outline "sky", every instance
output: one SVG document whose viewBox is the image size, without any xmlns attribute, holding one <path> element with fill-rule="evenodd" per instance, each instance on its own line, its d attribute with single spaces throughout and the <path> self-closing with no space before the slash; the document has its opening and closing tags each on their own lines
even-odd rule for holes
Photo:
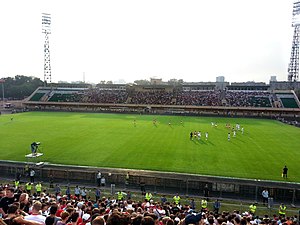
<svg viewBox="0 0 300 225">
<path fill-rule="evenodd" d="M 45 36 L 42 32 L 42 13 L 50 13 L 51 17 L 50 51 L 52 82 L 65 81 L 82 81 L 96 83 L 104 80 L 119 83 L 123 81 L 127 83 L 142 79 L 161 78 L 165 81 L 172 79 L 182 79 L 187 82 L 215 81 L 217 76 L 224 76 L 227 82 L 243 82 L 252 81 L 269 83 L 270 76 L 277 76 L 278 81 L 286 81 L 293 37 L 292 16 L 293 0 L 150 0 L 13 0 L 0 0 L 0 77 L 13 77 L 17 75 L 33 76 L 44 80 L 44 44 Z"/>
</svg>

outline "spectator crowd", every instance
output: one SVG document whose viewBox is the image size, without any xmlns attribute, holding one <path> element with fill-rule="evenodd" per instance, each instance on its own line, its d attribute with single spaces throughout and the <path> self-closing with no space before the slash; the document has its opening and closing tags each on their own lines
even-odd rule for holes
<svg viewBox="0 0 300 225">
<path fill-rule="evenodd" d="M 162 196 L 160 201 L 155 202 L 151 193 L 145 191 L 143 200 L 138 200 L 132 199 L 130 192 L 126 193 L 119 191 L 115 196 L 109 197 L 102 196 L 99 187 L 95 187 L 95 196 L 88 196 L 85 188 L 75 187 L 74 194 L 71 192 L 69 187 L 63 192 L 59 185 L 55 186 L 53 193 L 51 193 L 46 190 L 40 191 L 26 190 L 16 182 L 15 185 L 5 185 L 0 187 L 0 211 L 2 219 L 0 219 L 0 225 L 19 225 L 23 224 L 28 225 L 187 225 L 191 224 L 200 225 L 257 225 L 261 224 L 280 225 L 298 225 L 299 223 L 297 216 L 287 217 L 281 208 L 282 212 L 271 217 L 267 215 L 260 217 L 256 214 L 256 203 L 250 205 L 249 212 L 240 213 L 236 210 L 232 212 L 220 211 L 220 203 L 217 199 L 211 210 L 208 207 L 206 198 L 202 199 L 200 207 L 197 211 L 194 199 L 191 199 L 190 204 L 181 204 L 181 198 L 177 193 L 169 202 L 165 196 Z"/>
<path fill-rule="evenodd" d="M 126 104 L 144 104 L 151 105 L 149 104 L 162 105 L 182 105 L 205 106 L 218 106 L 241 107 L 279 107 L 274 102 L 276 95 L 266 91 L 217 90 L 184 90 L 176 89 L 167 91 L 163 89 L 151 90 L 142 90 L 111 89 L 89 88 L 91 89 L 81 90 L 77 92 L 72 90 L 69 91 L 65 90 L 53 90 L 49 95 L 48 101 L 59 102 L 71 102 L 94 103 Z M 40 96 L 41 93 L 37 92 L 37 94 L 42 99 Z"/>
</svg>

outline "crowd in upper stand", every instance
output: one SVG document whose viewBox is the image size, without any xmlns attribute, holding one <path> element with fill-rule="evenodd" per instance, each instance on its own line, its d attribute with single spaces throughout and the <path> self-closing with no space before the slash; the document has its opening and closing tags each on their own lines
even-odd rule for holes
<svg viewBox="0 0 300 225">
<path fill-rule="evenodd" d="M 260 107 L 258 106 L 267 107 L 271 107 L 270 101 L 272 97 L 271 93 L 265 92 L 254 91 L 252 92 L 244 92 L 238 91 L 240 92 L 232 91 L 227 91 L 225 95 L 225 98 L 228 105 L 234 107 Z"/>
<path fill-rule="evenodd" d="M 187 105 L 206 106 L 221 106 L 221 91 L 193 91 L 195 92 L 187 91 L 180 91 L 182 92 L 178 92 L 176 98 L 176 104 L 179 105 Z"/>
<path fill-rule="evenodd" d="M 98 103 L 111 103 L 116 104 L 121 103 L 125 103 L 128 97 L 128 93 L 124 90 L 108 90 L 92 89 L 88 89 L 83 95 L 82 100 L 83 102 Z"/>
<path fill-rule="evenodd" d="M 241 107 L 283 107 L 276 96 L 276 94 L 265 91 L 251 91 L 209 90 L 188 91 L 180 90 L 167 91 L 163 90 L 135 91 L 128 91 L 124 89 L 112 89 L 108 90 L 102 89 L 95 88 L 91 89 L 87 89 L 78 93 L 74 92 L 66 93 L 66 91 L 59 93 L 59 91 L 53 90 L 54 93 L 47 95 L 52 96 L 47 101 L 67 102 L 100 103 L 123 104 L 145 104 L 149 105 L 153 104 L 162 105 L 182 105 L 205 106 L 218 106 Z M 296 100 L 292 94 L 290 94 L 290 99 L 295 101 L 296 106 L 297 105 Z M 31 98 L 35 99 L 34 96 Z"/>
<path fill-rule="evenodd" d="M 151 104 L 168 105 L 172 105 L 173 93 L 168 92 L 164 91 L 151 91 L 145 92 L 137 91 L 132 95 L 130 103 L 133 104 Z"/>
</svg>

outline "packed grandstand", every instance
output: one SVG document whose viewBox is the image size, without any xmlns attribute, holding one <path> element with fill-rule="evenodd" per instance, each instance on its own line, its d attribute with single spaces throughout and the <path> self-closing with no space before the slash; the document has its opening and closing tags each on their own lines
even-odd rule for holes
<svg viewBox="0 0 300 225">
<path fill-rule="evenodd" d="M 218 89 L 211 89 L 207 90 L 196 87 L 184 87 L 176 88 L 169 86 L 152 86 L 148 87 L 144 86 L 136 86 L 136 87 L 121 85 L 110 85 L 106 86 L 91 88 L 61 88 L 57 87 L 53 88 L 47 87 L 40 87 L 27 99 L 32 102 L 68 102 L 89 103 L 132 104 L 157 105 L 174 105 L 211 106 L 243 107 L 255 107 L 278 108 L 300 108 L 300 102 L 294 91 L 286 90 L 282 91 L 278 90 L 274 91 L 264 90 L 230 90 L 226 89 L 222 90 Z"/>
</svg>

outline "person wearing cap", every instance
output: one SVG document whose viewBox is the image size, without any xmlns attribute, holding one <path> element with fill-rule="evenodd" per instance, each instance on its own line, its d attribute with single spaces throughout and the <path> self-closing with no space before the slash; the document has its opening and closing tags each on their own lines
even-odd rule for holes
<svg viewBox="0 0 300 225">
<path fill-rule="evenodd" d="M 281 203 L 279 207 L 279 215 L 283 217 L 285 217 L 286 211 L 286 205 L 285 207 L 284 203 Z"/>
</svg>

